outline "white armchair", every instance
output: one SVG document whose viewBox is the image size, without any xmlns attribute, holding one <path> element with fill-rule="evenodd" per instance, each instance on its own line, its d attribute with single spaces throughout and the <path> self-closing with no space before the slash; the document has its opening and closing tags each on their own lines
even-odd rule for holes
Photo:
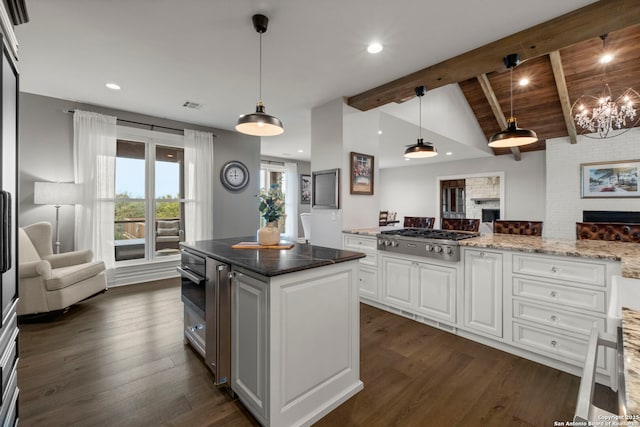
<svg viewBox="0 0 640 427">
<path fill-rule="evenodd" d="M 51 224 L 43 221 L 20 229 L 18 238 L 19 250 L 19 297 L 17 308 L 17 315 L 43 313 L 64 309 L 74 304 L 98 293 L 106 290 L 105 264 L 101 261 L 92 262 L 93 254 L 91 250 L 83 250 L 58 254 L 53 254 Z"/>
</svg>

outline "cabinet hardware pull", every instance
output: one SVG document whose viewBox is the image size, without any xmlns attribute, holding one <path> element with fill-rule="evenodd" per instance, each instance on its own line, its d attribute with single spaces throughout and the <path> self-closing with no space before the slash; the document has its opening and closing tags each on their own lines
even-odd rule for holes
<svg viewBox="0 0 640 427">
<path fill-rule="evenodd" d="M 556 347 L 557 346 L 557 342 L 554 340 L 552 340 L 550 344 L 551 344 L 552 347 Z"/>
<path fill-rule="evenodd" d="M 557 297 L 557 293 L 556 291 L 552 291 L 550 294 L 551 297 L 555 298 Z"/>
<path fill-rule="evenodd" d="M 191 332 L 195 332 L 196 330 L 200 330 L 204 329 L 204 325 L 202 324 L 196 324 L 198 325 L 190 326 L 189 328 Z"/>
<path fill-rule="evenodd" d="M 558 321 L 557 320 L 557 316 L 555 315 L 553 315 L 549 318 L 554 322 Z"/>
<path fill-rule="evenodd" d="M 554 274 L 555 273 L 558 271 L 558 268 L 554 266 L 554 267 L 551 268 L 551 270 Z"/>
</svg>

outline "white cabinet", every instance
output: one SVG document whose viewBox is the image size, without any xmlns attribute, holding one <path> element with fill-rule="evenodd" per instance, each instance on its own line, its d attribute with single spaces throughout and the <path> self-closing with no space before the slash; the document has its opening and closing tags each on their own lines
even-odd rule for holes
<svg viewBox="0 0 640 427">
<path fill-rule="evenodd" d="M 235 273 L 232 283 L 232 364 L 232 387 L 256 418 L 264 425 L 268 418 L 268 400 L 267 387 L 269 379 L 267 374 L 268 370 L 267 325 L 267 283 L 245 274 Z"/>
<path fill-rule="evenodd" d="M 456 317 L 457 267 L 416 261 L 384 255 L 380 257 L 381 261 L 382 294 L 381 298 L 382 302 L 401 309 L 409 309 L 412 313 L 416 313 L 432 319 L 455 323 Z"/>
<path fill-rule="evenodd" d="M 321 267 L 268 277 L 233 267 L 232 292 L 232 363 L 231 386 L 241 401 L 263 426 L 311 425 L 362 389 L 363 385 L 359 378 L 359 304 L 356 277 L 359 264 L 355 261 L 347 261 Z"/>
<path fill-rule="evenodd" d="M 503 281 L 502 267 L 503 263 L 502 254 L 480 250 L 464 249 L 465 274 L 464 283 L 464 326 L 471 329 L 498 337 L 502 337 L 503 331 L 502 293 Z"/>
<path fill-rule="evenodd" d="M 343 249 L 366 253 L 366 257 L 359 260 L 359 275 L 358 279 L 359 287 L 359 293 L 360 297 L 364 298 L 364 302 L 368 300 L 378 301 L 379 297 L 378 276 L 378 263 L 377 236 L 367 235 L 344 234 L 343 239 Z"/>
<path fill-rule="evenodd" d="M 415 274 L 417 279 L 416 300 L 416 310 L 420 313 L 428 317 L 455 323 L 456 319 L 456 294 L 457 270 L 454 268 L 431 264 L 421 263 L 416 263 L 415 270 Z"/>
<path fill-rule="evenodd" d="M 381 256 L 382 270 L 382 294 L 381 298 L 383 302 L 388 303 L 395 306 L 409 308 L 413 307 L 414 299 L 412 293 L 412 271 L 413 267 L 416 263 L 412 261 L 386 256 Z"/>
<path fill-rule="evenodd" d="M 513 253 L 510 299 L 512 344 L 566 364 L 582 367 L 584 363 L 590 334 L 594 326 L 604 333 L 607 327 L 606 312 L 608 283 L 607 278 L 615 273 L 615 267 L 606 262 L 542 255 Z M 610 361 L 606 350 L 601 348 L 598 352 L 597 367 L 600 373 L 607 376 L 610 374 Z"/>
</svg>

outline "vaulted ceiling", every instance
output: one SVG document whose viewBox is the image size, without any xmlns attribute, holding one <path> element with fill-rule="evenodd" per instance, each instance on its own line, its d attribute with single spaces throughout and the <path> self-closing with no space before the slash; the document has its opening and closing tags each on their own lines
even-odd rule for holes
<svg viewBox="0 0 640 427">
<path fill-rule="evenodd" d="M 640 1 L 612 0 L 595 3 L 456 57 L 348 98 L 348 103 L 355 108 L 366 110 L 391 102 L 403 102 L 412 98 L 412 88 L 424 83 L 430 89 L 451 83 L 458 83 L 474 113 L 483 132 L 487 138 L 505 128 L 510 109 L 511 73 L 500 62 L 505 55 L 516 53 L 520 54 L 521 62 L 513 71 L 513 106 L 519 127 L 535 130 L 539 138 L 538 142 L 518 149 L 501 148 L 493 150 L 496 155 L 513 154 L 519 160 L 520 152 L 544 150 L 548 139 L 566 136 L 575 144 L 576 135 L 589 132 L 575 127 L 571 107 L 582 95 L 600 95 L 605 81 L 609 86 L 614 99 L 630 86 L 640 91 Z M 602 66 L 598 61 L 605 49 L 615 57 L 611 63 Z M 519 86 L 518 82 L 523 76 L 531 80 L 527 86 Z M 635 107 L 640 109 L 640 99 L 636 99 Z"/>
</svg>

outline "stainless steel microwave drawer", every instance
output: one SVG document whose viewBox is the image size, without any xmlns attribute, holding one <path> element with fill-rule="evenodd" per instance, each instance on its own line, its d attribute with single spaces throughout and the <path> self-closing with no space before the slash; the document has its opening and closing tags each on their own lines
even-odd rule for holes
<svg viewBox="0 0 640 427">
<path fill-rule="evenodd" d="M 205 357 L 206 343 L 206 325 L 205 320 L 201 318 L 191 310 L 185 307 L 184 312 L 184 333 L 185 337 L 198 352 L 203 357 Z"/>
</svg>

